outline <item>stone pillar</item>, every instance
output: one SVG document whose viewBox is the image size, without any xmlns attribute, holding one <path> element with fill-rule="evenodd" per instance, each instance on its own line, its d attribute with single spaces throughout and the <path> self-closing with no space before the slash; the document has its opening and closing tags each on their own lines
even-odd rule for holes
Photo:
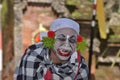
<svg viewBox="0 0 120 80">
<path fill-rule="evenodd" d="M 51 5 L 53 9 L 58 15 L 56 16 L 61 17 L 66 17 L 70 15 L 69 11 L 68 10 L 65 6 L 65 0 L 53 0 L 52 3 L 52 5 Z"/>
<path fill-rule="evenodd" d="M 22 51 L 22 26 L 23 22 L 22 24 L 23 9 L 26 7 L 27 3 L 27 2 L 23 0 L 24 1 L 19 0 L 15 0 L 14 9 L 15 18 L 15 22 L 14 27 L 15 25 L 14 30 L 14 36 L 15 34 L 14 39 L 14 54 L 15 68 L 17 66 L 18 62 L 23 54 Z"/>
</svg>

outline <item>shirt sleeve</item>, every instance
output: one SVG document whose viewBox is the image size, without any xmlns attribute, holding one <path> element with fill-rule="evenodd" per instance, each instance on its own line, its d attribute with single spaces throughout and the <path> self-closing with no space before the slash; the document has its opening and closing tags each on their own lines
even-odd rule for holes
<svg viewBox="0 0 120 80">
<path fill-rule="evenodd" d="M 43 61 L 43 57 L 40 56 L 38 52 L 41 52 L 42 50 L 43 49 L 33 50 L 33 45 L 32 48 L 30 47 L 26 50 L 24 55 L 21 59 L 21 61 L 20 61 L 18 66 L 16 68 L 14 75 L 14 80 L 36 80 L 37 79 L 36 75 L 36 71 L 39 66 L 39 65 L 41 61 L 42 59 Z"/>
</svg>

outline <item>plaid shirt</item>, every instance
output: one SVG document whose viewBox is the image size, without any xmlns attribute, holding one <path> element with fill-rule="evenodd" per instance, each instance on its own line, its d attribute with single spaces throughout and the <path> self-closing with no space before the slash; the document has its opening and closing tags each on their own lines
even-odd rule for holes
<svg viewBox="0 0 120 80">
<path fill-rule="evenodd" d="M 75 80 L 88 80 L 88 68 L 83 57 L 81 55 L 80 58 L 81 59 L 80 66 L 80 70 L 78 66 L 79 64 L 79 63 L 77 59 L 77 52 L 73 53 L 70 59 L 67 63 L 61 64 L 52 64 L 52 60 L 50 60 L 49 55 L 50 54 L 49 49 L 45 48 L 42 43 L 37 43 L 31 46 L 26 50 L 24 55 L 23 56 L 16 69 L 14 75 L 14 79 L 17 80 L 46 80 L 45 77 L 46 74 L 49 69 L 51 72 L 52 77 L 53 79 L 51 80 L 74 80 L 75 76 L 77 76 Z M 47 77 L 49 77 L 48 75 Z"/>
</svg>

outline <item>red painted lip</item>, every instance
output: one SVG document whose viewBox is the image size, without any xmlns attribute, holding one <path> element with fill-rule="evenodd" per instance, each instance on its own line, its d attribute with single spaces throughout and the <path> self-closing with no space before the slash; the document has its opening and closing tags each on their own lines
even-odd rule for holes
<svg viewBox="0 0 120 80">
<path fill-rule="evenodd" d="M 58 50 L 59 55 L 67 57 L 68 56 L 72 53 L 70 52 L 66 54 L 63 54 L 58 48 L 57 52 Z"/>
</svg>

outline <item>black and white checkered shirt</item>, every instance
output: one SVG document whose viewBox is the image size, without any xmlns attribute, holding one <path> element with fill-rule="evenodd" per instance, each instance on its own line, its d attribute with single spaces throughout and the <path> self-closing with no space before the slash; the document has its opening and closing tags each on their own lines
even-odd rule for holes
<svg viewBox="0 0 120 80">
<path fill-rule="evenodd" d="M 77 59 L 77 52 L 76 52 L 73 54 L 68 62 L 63 64 L 52 64 L 52 62 L 49 57 L 49 51 L 48 49 L 44 47 L 42 43 L 37 43 L 29 47 L 26 51 L 24 55 L 21 59 L 21 62 L 20 60 L 19 64 L 16 69 L 14 75 L 14 79 L 17 80 L 45 80 L 44 77 L 44 76 L 49 68 L 50 71 L 51 69 L 51 75 L 52 73 L 53 80 L 74 80 L 74 78 L 77 74 L 76 80 L 88 80 L 88 68 L 83 57 L 82 56 L 80 57 L 81 61 L 80 65 L 80 69 L 78 70 L 78 67 L 79 63 Z M 78 71 L 78 75 L 77 72 L 77 70 Z"/>
</svg>

